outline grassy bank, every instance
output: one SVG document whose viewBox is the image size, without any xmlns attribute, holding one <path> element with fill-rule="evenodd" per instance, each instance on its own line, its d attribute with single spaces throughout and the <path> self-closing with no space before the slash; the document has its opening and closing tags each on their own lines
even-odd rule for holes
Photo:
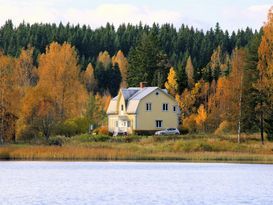
<svg viewBox="0 0 273 205">
<path fill-rule="evenodd" d="M 83 135 L 70 138 L 64 138 L 54 139 L 61 141 L 62 146 L 51 146 L 43 143 L 13 144 L 7 145 L 0 147 L 0 159 L 5 160 L 161 160 L 198 161 L 240 162 L 261 163 L 273 163 L 273 142 L 267 142 L 262 146 L 257 135 L 253 135 L 243 136 L 241 145 L 236 143 L 236 136 L 229 135 L 223 136 L 193 135 L 187 135 L 174 137 L 170 136 L 162 136 L 158 137 L 154 136 L 144 137 L 138 136 L 118 137 L 98 136 Z"/>
</svg>

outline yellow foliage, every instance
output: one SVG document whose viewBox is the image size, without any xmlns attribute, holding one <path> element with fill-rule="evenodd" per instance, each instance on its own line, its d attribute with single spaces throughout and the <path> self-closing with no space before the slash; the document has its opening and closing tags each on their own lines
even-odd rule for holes
<svg viewBox="0 0 273 205">
<path fill-rule="evenodd" d="M 97 60 L 99 61 L 97 62 L 101 62 L 106 69 L 111 63 L 111 58 L 108 52 L 106 51 L 102 52 L 100 52 Z"/>
<path fill-rule="evenodd" d="M 83 86 L 79 80 L 79 69 L 77 59 L 77 54 L 75 48 L 66 42 L 62 45 L 54 42 L 46 49 L 46 53 L 41 55 L 39 59 L 39 65 L 38 69 L 39 81 L 37 87 L 42 90 L 46 90 L 50 96 L 55 102 L 59 107 L 61 118 L 72 118 L 84 114 L 86 106 L 87 98 L 87 94 Z"/>
<path fill-rule="evenodd" d="M 215 131 L 214 133 L 218 135 L 224 134 L 230 132 L 232 130 L 232 126 L 231 123 L 225 120 L 224 120 Z"/>
<path fill-rule="evenodd" d="M 183 121 L 183 126 L 189 130 L 189 132 L 196 132 L 196 127 L 197 129 L 196 124 L 196 114 L 191 114 L 190 116 L 185 118 Z"/>
<path fill-rule="evenodd" d="M 204 132 L 204 124 L 207 118 L 207 114 L 203 104 L 202 103 L 198 109 L 198 114 L 196 116 L 195 120 L 198 127 L 201 128 Z"/>
<path fill-rule="evenodd" d="M 93 91 L 97 85 L 97 80 L 95 78 L 94 73 L 94 69 L 91 63 L 90 62 L 87 66 L 86 70 L 82 73 L 82 80 L 86 87 L 86 88 L 88 91 L 89 92 Z"/>
<path fill-rule="evenodd" d="M 177 94 L 178 90 L 178 86 L 176 73 L 173 67 L 171 67 L 167 78 L 167 82 L 165 82 L 165 86 L 169 93 L 173 96 L 175 96 Z"/>
<path fill-rule="evenodd" d="M 195 82 L 194 81 L 194 69 L 191 58 L 190 56 L 187 60 L 185 71 L 186 71 L 188 81 L 188 85 L 190 88 L 193 87 Z"/>
</svg>

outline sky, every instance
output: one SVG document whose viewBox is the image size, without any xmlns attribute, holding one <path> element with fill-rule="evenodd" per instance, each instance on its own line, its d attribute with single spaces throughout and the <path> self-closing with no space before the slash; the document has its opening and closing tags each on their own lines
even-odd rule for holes
<svg viewBox="0 0 273 205">
<path fill-rule="evenodd" d="M 141 21 L 142 23 L 151 25 L 154 22 L 161 24 L 168 23 L 172 23 L 177 29 L 183 23 L 196 28 L 206 30 L 215 26 L 216 22 L 220 22 L 220 27 L 225 30 L 232 31 L 249 27 L 253 29 L 259 29 L 267 19 L 267 12 L 273 4 L 273 0 L 134 0 L 43 0 L 0 0 L 0 25 L 4 24 L 6 20 L 11 19 L 16 27 L 23 21 L 30 23 L 59 23 L 82 24 L 90 25 L 91 28 L 97 28 L 104 25 L 108 22 L 113 23 L 116 27 L 122 23 L 128 23 L 137 24 Z"/>
</svg>

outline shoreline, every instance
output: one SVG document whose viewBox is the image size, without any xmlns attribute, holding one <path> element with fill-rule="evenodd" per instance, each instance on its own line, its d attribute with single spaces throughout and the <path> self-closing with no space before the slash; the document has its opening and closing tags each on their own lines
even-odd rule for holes
<svg viewBox="0 0 273 205">
<path fill-rule="evenodd" d="M 27 159 L 28 160 L 22 159 L 0 159 L 0 163 L 3 162 L 69 162 L 76 163 L 78 162 L 103 163 L 107 162 L 112 163 L 118 162 L 117 163 L 121 162 L 128 163 L 174 163 L 181 164 L 186 163 L 186 164 L 190 163 L 195 164 L 232 164 L 257 165 L 273 165 L 273 161 L 267 161 L 269 162 L 263 161 L 228 161 L 220 160 L 216 161 L 210 160 L 197 161 L 179 160 L 126 160 L 77 160 L 73 160 L 67 159 L 68 160 L 59 159 L 61 160 L 52 159 L 54 160 L 48 159 L 43 160 L 35 159 L 31 160 Z"/>
<path fill-rule="evenodd" d="M 0 146 L 0 161 L 51 161 L 92 162 L 161 162 L 194 163 L 229 163 L 252 164 L 273 164 L 273 154 L 259 154 L 236 152 L 158 152 L 144 153 L 125 151 L 126 153 L 118 149 L 114 149 L 104 148 L 100 149 L 94 148 L 84 148 L 70 147 L 39 146 L 25 146 L 22 148 L 15 148 L 12 146 L 4 148 Z"/>
<path fill-rule="evenodd" d="M 238 144 L 235 135 L 220 136 L 208 135 L 199 135 L 169 136 L 160 137 L 156 136 L 124 136 L 116 137 L 102 136 L 80 135 L 69 138 L 59 138 L 58 145 L 50 145 L 45 142 L 28 143 L 24 142 L 15 144 L 7 144 L 0 147 L 0 161 L 92 161 L 97 162 L 104 161 L 154 162 L 170 162 L 217 163 L 233 163 L 256 164 L 273 164 L 273 142 L 267 141 L 265 145 L 261 145 L 259 140 L 258 135 L 245 135 L 242 143 Z"/>
</svg>

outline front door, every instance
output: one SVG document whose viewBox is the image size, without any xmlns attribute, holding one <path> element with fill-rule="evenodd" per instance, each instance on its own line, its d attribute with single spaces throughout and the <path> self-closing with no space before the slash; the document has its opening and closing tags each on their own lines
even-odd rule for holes
<svg viewBox="0 0 273 205">
<path fill-rule="evenodd" d="M 118 123 L 118 132 L 127 132 L 127 121 L 125 120 L 119 120 Z"/>
</svg>

